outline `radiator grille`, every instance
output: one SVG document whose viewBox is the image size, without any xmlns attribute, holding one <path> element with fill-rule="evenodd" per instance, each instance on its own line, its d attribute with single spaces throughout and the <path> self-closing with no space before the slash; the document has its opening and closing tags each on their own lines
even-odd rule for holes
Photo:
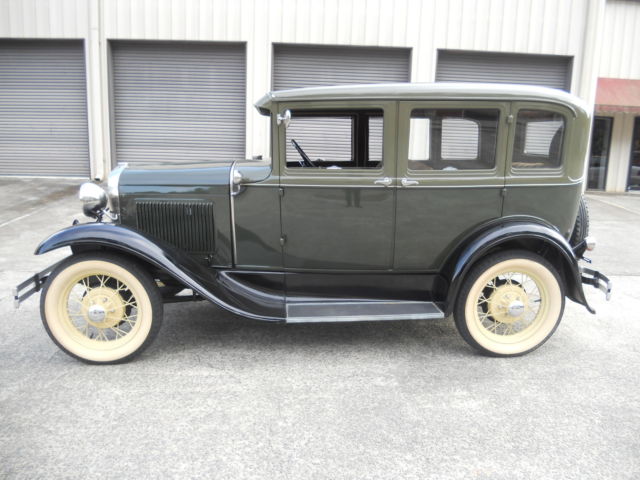
<svg viewBox="0 0 640 480">
<path fill-rule="evenodd" d="M 190 252 L 207 254 L 215 251 L 214 208 L 213 202 L 169 201 L 142 200 L 136 202 L 136 212 L 137 226 L 140 230 L 165 241 L 179 248 Z"/>
</svg>

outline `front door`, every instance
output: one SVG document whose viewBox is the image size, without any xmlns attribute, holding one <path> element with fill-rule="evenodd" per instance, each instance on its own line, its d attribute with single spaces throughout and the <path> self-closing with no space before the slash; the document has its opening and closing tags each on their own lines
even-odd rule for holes
<svg viewBox="0 0 640 480">
<path fill-rule="evenodd" d="M 395 218 L 395 164 L 394 160 L 395 138 L 395 102 L 355 102 L 347 108 L 344 103 L 320 102 L 298 102 L 279 105 L 279 112 L 290 111 L 292 118 L 288 128 L 281 124 L 279 128 L 279 150 L 281 173 L 281 204 L 282 238 L 285 268 L 292 270 L 348 270 L 352 271 L 383 270 L 391 268 Z"/>
<path fill-rule="evenodd" d="M 587 188 L 593 190 L 605 190 L 612 130 L 613 117 L 595 117 L 593 121 L 591 140 L 591 148 L 589 160 Z"/>
<path fill-rule="evenodd" d="M 476 227 L 502 215 L 506 142 L 505 120 L 508 109 L 507 103 L 474 101 L 446 102 L 406 101 L 400 103 L 399 109 L 397 218 L 394 267 L 399 270 L 438 271 L 451 250 Z"/>
</svg>

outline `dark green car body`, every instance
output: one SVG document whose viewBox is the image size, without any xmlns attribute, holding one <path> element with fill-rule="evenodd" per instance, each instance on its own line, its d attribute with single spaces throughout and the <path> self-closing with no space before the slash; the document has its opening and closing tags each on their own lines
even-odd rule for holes
<svg viewBox="0 0 640 480">
<path fill-rule="evenodd" d="M 582 288 L 583 281 L 598 286 L 598 281 L 586 277 L 578 265 L 586 246 L 569 244 L 583 188 L 590 118 L 584 103 L 564 92 L 541 88 L 503 85 L 444 84 L 402 84 L 312 88 L 269 93 L 255 105 L 261 114 L 271 117 L 271 159 L 221 163 L 117 167 L 110 177 L 111 208 L 117 216 L 115 223 L 78 225 L 58 233 L 41 243 L 38 254 L 69 244 L 76 253 L 97 248 L 122 252 L 147 264 L 164 284 L 191 289 L 195 297 L 206 298 L 233 312 L 260 320 L 295 321 L 290 306 L 307 302 L 375 301 L 433 302 L 443 315 L 450 314 L 460 283 L 471 267 L 488 254 L 503 249 L 525 249 L 538 253 L 559 267 L 569 298 L 588 307 Z M 291 147 L 290 133 L 297 124 L 348 126 L 352 141 L 342 152 L 337 151 L 339 141 L 327 136 L 326 148 L 337 152 L 334 160 L 302 159 Z M 288 129 L 285 112 L 292 112 Z M 322 141 L 313 148 L 323 150 Z"/>
<path fill-rule="evenodd" d="M 212 251 L 202 253 L 212 256 L 211 266 L 222 267 L 310 270 L 438 271 L 456 243 L 487 222 L 500 218 L 523 216 L 547 222 L 568 239 L 572 231 L 581 194 L 590 119 L 582 104 L 567 94 L 513 87 L 511 95 L 505 95 L 505 88 L 465 88 L 461 92 L 447 85 L 344 87 L 298 90 L 271 94 L 260 101 L 258 109 L 272 117 L 272 161 L 237 162 L 234 168 L 243 175 L 241 193 L 231 198 L 228 192 L 231 164 L 161 166 L 142 169 L 128 168 L 120 175 L 121 224 L 138 227 L 136 204 L 144 199 L 211 202 L 214 206 L 215 225 Z M 277 125 L 276 116 L 284 110 L 381 107 L 384 111 L 384 164 L 380 169 L 364 170 L 290 169 L 286 167 L 284 125 Z M 452 108 L 490 107 L 500 110 L 496 166 L 491 170 L 415 173 L 407 169 L 408 127 L 406 109 L 424 105 Z M 560 112 L 568 120 L 561 168 L 524 171 L 512 168 L 509 144 L 513 143 L 515 122 L 508 123 L 508 117 L 531 105 L 536 108 Z M 389 186 L 376 185 L 375 181 L 385 177 L 393 179 Z M 417 181 L 416 185 L 402 187 L 402 177 Z M 359 205 L 349 205 L 348 197 L 359 195 Z M 231 247 L 235 235 L 235 260 Z M 234 224 L 230 218 L 232 200 Z"/>
</svg>

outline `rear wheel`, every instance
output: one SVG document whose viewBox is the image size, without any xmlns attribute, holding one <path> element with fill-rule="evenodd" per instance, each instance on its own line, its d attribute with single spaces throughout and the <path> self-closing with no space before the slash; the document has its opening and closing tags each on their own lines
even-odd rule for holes
<svg viewBox="0 0 640 480">
<path fill-rule="evenodd" d="M 473 347 L 485 354 L 496 356 L 513 356 L 525 354 L 539 347 L 553 334 L 561 319 L 564 307 L 564 289 L 561 279 L 554 267 L 542 257 L 526 251 L 510 251 L 495 254 L 482 261 L 472 269 L 464 281 L 454 309 L 455 323 L 462 337 Z"/>
<path fill-rule="evenodd" d="M 588 236 L 589 232 L 589 213 L 587 204 L 585 199 L 583 195 L 580 200 L 578 212 L 575 223 L 570 240 L 570 244 L 573 246 L 577 245 Z"/>
<path fill-rule="evenodd" d="M 70 257 L 56 268 L 48 279 L 41 297 L 41 315 L 47 333 L 62 350 L 74 357 L 89 363 L 118 363 L 127 361 L 143 351 L 155 337 L 161 325 L 163 310 L 162 298 L 152 277 L 138 265 L 121 256 L 109 254 L 84 254 Z"/>
</svg>

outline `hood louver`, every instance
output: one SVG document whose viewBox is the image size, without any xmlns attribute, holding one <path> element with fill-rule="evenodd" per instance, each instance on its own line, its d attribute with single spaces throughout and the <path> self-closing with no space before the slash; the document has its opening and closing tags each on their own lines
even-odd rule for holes
<svg viewBox="0 0 640 480">
<path fill-rule="evenodd" d="M 213 202 L 140 200 L 136 202 L 136 216 L 138 229 L 144 232 L 191 253 L 208 255 L 215 251 L 214 208 Z"/>
</svg>

